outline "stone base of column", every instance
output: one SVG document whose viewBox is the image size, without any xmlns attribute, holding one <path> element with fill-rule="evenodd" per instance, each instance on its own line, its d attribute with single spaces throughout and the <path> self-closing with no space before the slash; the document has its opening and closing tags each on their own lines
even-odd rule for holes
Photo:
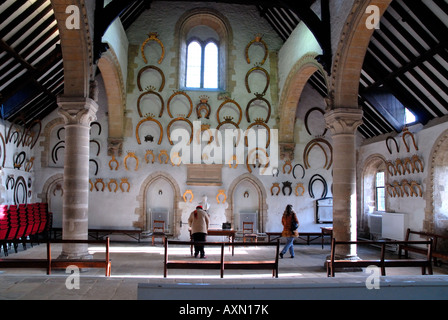
<svg viewBox="0 0 448 320">
<path fill-rule="evenodd" d="M 335 260 L 348 260 L 353 261 L 362 260 L 356 255 L 357 256 L 349 255 L 340 255 L 336 254 L 335 256 Z M 338 272 L 361 272 L 364 270 L 360 267 L 344 267 L 340 268 L 337 268 Z M 325 261 L 330 260 L 331 260 L 331 256 L 327 256 Z M 325 268 L 327 267 L 325 262 L 324 266 Z"/>
</svg>

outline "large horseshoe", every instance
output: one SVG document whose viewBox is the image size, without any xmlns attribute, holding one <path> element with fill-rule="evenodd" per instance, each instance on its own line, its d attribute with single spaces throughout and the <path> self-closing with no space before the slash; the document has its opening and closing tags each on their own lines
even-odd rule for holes
<svg viewBox="0 0 448 320">
<path fill-rule="evenodd" d="M 163 128 L 159 121 L 156 119 L 150 116 L 146 117 L 148 118 L 143 119 L 137 124 L 136 129 L 136 137 L 138 144 L 141 144 L 141 141 L 139 135 L 139 129 L 141 125 L 145 122 L 150 121 L 154 122 L 159 126 L 160 132 L 160 136 L 158 142 L 159 146 L 161 144 L 163 136 Z"/>
</svg>

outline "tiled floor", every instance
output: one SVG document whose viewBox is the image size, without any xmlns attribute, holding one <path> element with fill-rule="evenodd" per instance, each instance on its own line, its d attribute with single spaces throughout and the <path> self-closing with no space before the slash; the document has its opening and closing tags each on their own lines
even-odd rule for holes
<svg viewBox="0 0 448 320">
<path fill-rule="evenodd" d="M 279 262 L 279 279 L 273 279 L 270 271 L 229 270 L 225 272 L 224 279 L 219 278 L 219 270 L 168 270 L 168 278 L 163 278 L 163 248 L 161 244 L 152 245 L 147 242 L 138 243 L 134 242 L 111 242 L 111 248 L 112 274 L 110 278 L 105 278 L 103 269 L 91 269 L 81 271 L 79 279 L 79 288 L 68 289 L 75 284 L 72 275 L 62 270 L 54 270 L 51 276 L 47 276 L 45 270 L 33 269 L 6 269 L 0 270 L 0 299 L 55 300 L 78 300 L 90 299 L 111 300 L 115 299 L 124 300 L 137 300 L 137 287 L 139 283 L 158 283 L 162 284 L 185 283 L 236 284 L 279 284 L 328 283 L 324 261 L 330 252 L 328 244 L 322 249 L 320 244 L 300 245 L 295 246 L 295 259 L 290 259 L 288 254 Z M 250 248 L 242 247 L 235 250 L 235 259 L 248 259 L 252 257 L 273 259 L 273 253 L 272 247 L 262 247 Z M 338 272 L 331 281 L 343 283 L 364 281 L 369 274 L 362 271 L 356 272 Z M 18 253 L 10 253 L 9 258 L 18 258 L 45 257 L 46 247 L 42 244 L 24 251 L 20 249 Z M 415 279 L 420 273 L 420 268 L 388 268 L 387 275 L 406 281 L 406 275 Z M 188 247 L 170 248 L 172 254 L 187 259 L 192 259 Z M 424 277 L 448 276 L 448 269 L 446 265 L 434 268 L 434 276 Z M 217 248 L 206 248 L 207 259 L 212 259 L 220 253 Z M 104 249 L 101 247 L 89 246 L 91 253 L 96 257 L 103 255 Z M 57 257 L 59 251 L 54 247 L 53 257 Z M 359 255 L 371 253 L 360 249 Z"/>
</svg>

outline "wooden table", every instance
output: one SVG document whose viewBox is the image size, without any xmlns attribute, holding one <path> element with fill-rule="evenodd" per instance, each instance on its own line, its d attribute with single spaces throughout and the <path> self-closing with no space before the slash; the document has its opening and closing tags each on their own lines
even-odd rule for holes
<svg viewBox="0 0 448 320">
<path fill-rule="evenodd" d="M 230 242 L 234 243 L 236 231 L 232 229 L 208 229 L 207 234 L 207 236 L 226 236 L 229 238 L 229 242 Z M 191 229 L 189 230 L 190 234 L 190 239 L 192 242 L 192 238 Z M 234 246 L 232 246 L 232 257 L 234 254 Z M 193 246 L 191 246 L 191 253 L 193 256 Z"/>
<path fill-rule="evenodd" d="M 128 229 L 124 228 L 112 228 L 114 227 L 109 228 L 89 227 L 88 230 L 88 236 L 93 238 L 97 240 L 100 240 L 113 234 L 120 234 L 128 236 L 133 239 L 138 241 L 140 243 L 142 231 L 141 229 L 129 228 Z M 62 228 L 51 228 L 50 233 L 50 239 L 51 237 L 51 233 L 53 233 L 53 239 L 57 239 L 59 234 L 62 238 Z"/>
<path fill-rule="evenodd" d="M 321 238 L 322 240 L 322 247 L 323 249 L 324 241 L 324 236 L 329 235 L 331 236 L 332 232 L 332 228 L 330 227 L 321 227 L 321 232 L 305 232 L 299 231 L 299 238 L 305 241 L 306 241 L 307 245 L 309 245 L 311 241 Z M 275 240 L 281 237 L 282 232 L 266 232 L 266 233 L 268 237 L 268 242 Z M 306 239 L 302 238 L 306 236 Z"/>
</svg>

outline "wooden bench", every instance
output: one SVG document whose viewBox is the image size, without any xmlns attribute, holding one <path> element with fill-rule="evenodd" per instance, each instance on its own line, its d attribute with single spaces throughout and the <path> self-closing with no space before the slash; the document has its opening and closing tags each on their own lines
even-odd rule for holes
<svg viewBox="0 0 448 320">
<path fill-rule="evenodd" d="M 337 241 L 332 237 L 331 252 L 330 259 L 326 260 L 327 272 L 327 277 L 335 277 L 335 268 L 364 268 L 373 265 L 381 268 L 381 275 L 386 276 L 386 267 L 422 267 L 422 274 L 425 275 L 427 269 L 429 274 L 433 274 L 431 261 L 432 255 L 432 240 L 424 241 L 344 241 Z M 376 245 L 381 245 L 381 253 L 379 259 L 371 259 L 367 260 L 359 259 L 355 260 L 341 259 L 336 259 L 335 254 L 336 245 L 361 245 L 359 244 Z M 426 254 L 426 259 L 385 259 L 386 245 L 392 245 L 427 245 Z"/>
<path fill-rule="evenodd" d="M 88 232 L 88 236 L 96 240 L 101 240 L 111 235 L 116 234 L 125 235 L 133 239 L 138 241 L 139 244 L 141 240 L 141 236 L 143 232 L 141 229 L 131 228 L 125 229 L 127 228 L 95 228 L 89 227 Z M 49 233 L 51 238 L 56 239 L 62 237 L 62 228 L 55 227 L 50 229 Z"/>
<path fill-rule="evenodd" d="M 405 241 L 409 241 L 412 235 L 416 235 L 422 238 L 431 239 L 432 237 L 433 241 L 432 255 L 435 266 L 439 264 L 438 258 L 442 260 L 448 260 L 448 252 L 443 252 L 438 249 L 438 239 L 443 239 L 448 241 L 448 236 L 441 235 L 432 233 L 414 231 L 408 228 L 406 234 Z M 414 246 L 402 244 L 399 247 L 398 251 L 400 258 L 402 254 L 402 250 L 404 250 L 404 254 L 405 258 L 408 258 L 408 253 L 409 251 L 421 254 L 426 254 L 426 249 L 421 247 Z"/>
<path fill-rule="evenodd" d="M 8 258 L 0 259 L 0 269 L 5 268 L 45 268 L 50 276 L 52 269 L 59 269 L 74 265 L 80 268 L 105 268 L 105 276 L 110 276 L 111 270 L 111 262 L 109 256 L 109 238 L 102 240 L 60 240 L 62 239 L 47 240 L 46 245 L 46 258 L 36 259 L 12 259 Z M 105 244 L 105 259 L 53 259 L 51 253 L 51 244 L 55 243 L 59 243 L 64 244 L 64 243 L 75 244 Z"/>
<path fill-rule="evenodd" d="M 268 243 L 256 243 L 234 242 L 199 242 L 167 240 L 165 241 L 164 264 L 164 277 L 167 278 L 167 269 L 211 269 L 220 270 L 220 277 L 223 278 L 225 269 L 232 270 L 240 269 L 255 270 L 272 270 L 274 277 L 278 278 L 278 267 L 279 245 L 279 240 L 276 244 Z M 190 258 L 192 260 L 170 260 L 168 253 L 168 245 L 178 245 L 182 246 L 201 245 L 210 246 L 216 246 L 220 247 L 220 260 L 214 260 Z M 251 260 L 247 261 L 233 260 L 225 260 L 225 246 L 243 246 L 247 247 L 262 246 L 276 246 L 275 257 L 273 260 Z"/>
</svg>

